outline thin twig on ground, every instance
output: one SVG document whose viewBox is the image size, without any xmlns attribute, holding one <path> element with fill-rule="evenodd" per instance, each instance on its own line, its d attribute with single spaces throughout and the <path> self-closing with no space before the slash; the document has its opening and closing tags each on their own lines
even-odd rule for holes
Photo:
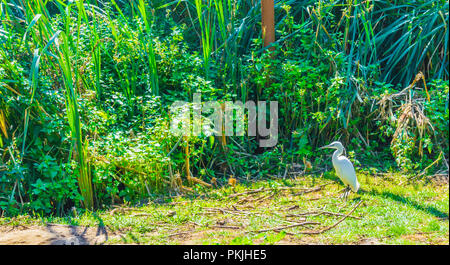
<svg viewBox="0 0 450 265">
<path fill-rule="evenodd" d="M 185 234 L 189 234 L 193 232 L 195 232 L 195 230 L 189 230 L 191 231 L 187 231 L 179 232 L 167 235 L 166 237 L 171 237 Z"/>
<path fill-rule="evenodd" d="M 236 193 L 232 194 L 228 196 L 228 198 L 232 198 L 240 196 L 253 194 L 261 192 L 270 191 L 277 191 L 296 190 L 302 190 L 297 194 L 294 195 L 298 195 L 313 192 L 321 190 L 321 188 L 334 182 L 329 182 L 319 186 L 311 188 L 297 187 L 284 187 L 268 188 L 264 188 L 262 187 L 258 189 L 245 191 L 246 192 Z"/>
<path fill-rule="evenodd" d="M 279 231 L 285 229 L 301 226 L 308 225 L 314 225 L 321 224 L 318 222 L 314 222 L 308 221 L 306 222 L 298 223 L 290 225 L 278 227 L 272 228 L 264 229 L 253 231 L 248 231 L 251 232 L 258 233 L 272 231 Z"/>
<path fill-rule="evenodd" d="M 297 217 L 310 216 L 327 215 L 341 216 L 345 216 L 346 214 L 332 212 L 326 211 L 310 211 L 312 212 L 307 212 L 295 214 L 288 214 L 284 217 Z M 350 215 L 349 218 L 352 218 L 360 220 L 361 218 L 359 217 Z"/>
<path fill-rule="evenodd" d="M 335 227 L 343 221 L 353 213 L 356 209 L 363 201 L 361 200 L 353 209 L 342 218 L 332 225 L 324 228 L 320 230 L 314 231 L 301 231 L 297 233 L 301 234 L 320 234 L 330 230 Z"/>
</svg>

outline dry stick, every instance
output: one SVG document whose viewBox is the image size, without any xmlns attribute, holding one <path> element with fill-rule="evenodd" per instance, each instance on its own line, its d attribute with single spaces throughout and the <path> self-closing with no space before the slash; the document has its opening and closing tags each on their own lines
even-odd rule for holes
<svg viewBox="0 0 450 265">
<path fill-rule="evenodd" d="M 258 201 L 266 196 L 263 195 L 258 197 L 254 197 L 252 196 L 256 194 L 255 192 L 254 194 L 253 194 L 249 196 L 245 197 L 242 199 L 236 202 L 236 204 L 242 204 L 244 202 L 253 202 Z M 251 198 L 252 197 L 254 198 Z"/>
<path fill-rule="evenodd" d="M 223 214 L 228 213 L 232 214 L 245 215 L 252 215 L 261 216 L 261 214 L 252 212 L 244 211 L 236 209 L 235 210 L 231 210 L 219 208 L 202 208 L 207 211 L 200 214 L 216 214 L 216 213 L 220 212 Z"/>
<path fill-rule="evenodd" d="M 219 212 L 220 212 L 224 214 L 227 213 L 243 215 L 248 215 L 253 213 L 241 211 L 237 210 L 236 211 L 224 209 L 218 208 L 203 208 L 207 211 L 214 212 L 212 213 Z"/>
<path fill-rule="evenodd" d="M 241 229 L 245 227 L 233 226 L 225 226 L 217 225 L 213 225 L 211 226 L 207 226 L 205 227 L 216 228 L 231 229 Z"/>
<path fill-rule="evenodd" d="M 322 211 L 321 214 L 330 215 L 341 216 L 345 216 L 345 215 L 341 213 L 337 213 L 325 211 Z M 360 220 L 362 218 L 355 216 L 349 215 L 346 217 L 348 217 Z"/>
<path fill-rule="evenodd" d="M 211 188 L 212 186 L 211 184 L 204 182 L 204 181 L 192 176 L 190 176 L 190 180 L 193 182 L 203 185 L 203 186 Z"/>
<path fill-rule="evenodd" d="M 112 210 L 108 213 L 111 215 L 113 215 L 117 213 L 121 213 L 123 214 L 128 211 L 128 212 L 135 211 L 144 211 L 141 209 L 135 208 L 123 207 L 117 206 L 119 207 L 114 207 L 116 208 Z"/>
<path fill-rule="evenodd" d="M 188 204 L 192 202 L 188 201 L 179 201 L 177 202 L 171 202 L 170 205 L 184 204 Z"/>
<path fill-rule="evenodd" d="M 196 231 L 194 230 L 190 230 L 192 231 L 179 232 L 172 234 L 167 235 L 166 237 L 170 237 L 179 235 L 188 234 Z"/>
<path fill-rule="evenodd" d="M 334 182 L 329 182 L 313 188 L 294 187 L 290 187 L 270 188 L 264 188 L 262 187 L 258 189 L 254 190 L 244 191 L 246 192 L 232 194 L 227 197 L 229 198 L 233 198 L 239 196 L 252 194 L 267 191 L 272 191 L 277 190 L 281 191 L 288 190 L 298 190 L 296 189 L 305 190 L 299 193 L 300 194 L 307 193 L 311 192 L 318 191 L 323 187 L 332 183 Z"/>
<path fill-rule="evenodd" d="M 327 185 L 331 184 L 334 182 L 329 182 L 324 184 L 323 184 L 316 187 L 310 188 L 311 189 L 305 188 L 299 188 L 302 189 L 304 190 L 300 192 L 293 195 L 300 195 L 304 194 L 318 191 L 322 190 L 323 187 Z M 295 188 L 283 187 L 279 189 L 282 190 L 286 190 L 299 189 L 297 188 Z"/>
<path fill-rule="evenodd" d="M 325 186 L 333 183 L 334 182 L 330 182 L 323 184 L 316 187 L 311 188 L 295 187 L 283 187 L 271 189 L 274 190 L 304 190 L 305 192 L 309 192 L 316 191 L 316 190 Z"/>
<path fill-rule="evenodd" d="M 342 218 L 338 221 L 332 225 L 324 228 L 320 230 L 316 231 L 302 231 L 298 233 L 300 234 L 320 234 L 329 230 L 330 230 L 335 227 L 340 223 L 343 221 L 353 213 L 356 209 L 363 201 L 361 200 L 353 209 Z"/>
<path fill-rule="evenodd" d="M 259 204 L 263 201 L 267 199 L 269 199 L 275 196 L 276 193 L 271 193 L 273 194 L 270 194 L 266 196 L 262 196 L 259 198 L 255 200 L 255 203 Z"/>
<path fill-rule="evenodd" d="M 246 215 L 256 215 L 260 216 L 260 213 L 251 212 L 245 211 L 238 209 L 233 205 L 232 206 L 235 212 L 236 211 Z"/>
<path fill-rule="evenodd" d="M 132 217 L 145 216 L 153 216 L 153 214 L 143 213 L 136 213 L 131 215 Z"/>
<path fill-rule="evenodd" d="M 291 206 L 287 208 L 283 209 L 283 211 L 288 211 L 299 208 L 299 206 L 297 205 L 293 205 L 295 206 Z"/>
<path fill-rule="evenodd" d="M 265 229 L 254 231 L 248 231 L 251 232 L 258 233 L 270 231 L 277 231 L 294 227 L 302 226 L 306 225 L 310 225 L 321 224 L 318 222 L 314 222 L 308 221 L 306 222 L 298 223 L 290 225 L 278 227 Z"/>
<path fill-rule="evenodd" d="M 308 212 L 296 214 L 289 214 L 284 217 L 294 217 L 311 216 L 326 215 L 343 216 L 345 216 L 345 214 L 332 212 L 324 211 L 310 211 L 312 212 Z M 350 215 L 351 216 L 347 216 L 350 218 L 359 219 L 357 220 L 362 219 L 359 217 Z"/>
<path fill-rule="evenodd" d="M 249 201 L 249 198 L 245 197 L 247 198 L 240 199 L 240 200 L 235 203 L 237 204 L 241 204 L 247 201 Z"/>
<path fill-rule="evenodd" d="M 253 199 L 244 198 L 238 201 L 237 204 L 240 204 L 247 201 L 248 202 L 257 202 L 259 203 L 264 200 L 269 199 L 273 197 L 277 194 L 277 191 L 283 191 L 288 190 L 297 189 L 297 187 L 283 187 L 279 189 L 272 189 L 273 193 L 265 196 L 264 195 L 257 198 Z M 304 191 L 294 194 L 296 196 L 318 191 L 322 190 L 322 187 L 331 183 L 327 183 L 322 185 L 321 185 L 311 189 L 305 189 Z M 294 206 L 287 209 L 286 210 L 294 209 L 295 208 L 299 206 Z M 262 191 L 267 191 L 271 189 L 266 189 Z M 255 191 L 259 192 L 259 189 Z M 317 198 L 315 199 L 319 199 L 321 198 Z"/>
<path fill-rule="evenodd" d="M 239 196 L 244 195 L 252 194 L 261 192 L 267 190 L 262 187 L 261 188 L 254 190 L 247 191 L 245 192 L 232 194 L 227 197 L 230 198 L 231 198 Z"/>
<path fill-rule="evenodd" d="M 205 210 L 211 212 L 220 212 L 224 214 L 226 213 L 237 214 L 242 214 L 239 212 L 237 212 L 229 210 L 218 208 L 202 208 Z"/>
<path fill-rule="evenodd" d="M 309 190 L 302 191 L 298 193 L 293 194 L 295 195 L 302 195 L 308 193 L 319 191 L 323 188 L 320 186 Z"/>
<path fill-rule="evenodd" d="M 232 229 L 240 229 L 245 227 L 235 226 L 219 225 L 211 225 L 205 224 L 207 225 L 202 225 L 196 222 L 190 221 L 189 222 L 197 226 L 209 228 L 215 228 Z"/>
</svg>

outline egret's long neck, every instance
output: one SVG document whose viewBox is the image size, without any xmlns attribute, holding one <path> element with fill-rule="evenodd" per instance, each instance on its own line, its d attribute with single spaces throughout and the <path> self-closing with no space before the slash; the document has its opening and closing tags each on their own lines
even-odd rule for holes
<svg viewBox="0 0 450 265">
<path fill-rule="evenodd" d="M 343 148 L 339 146 L 338 146 L 336 150 L 333 154 L 333 157 L 331 158 L 336 159 L 341 155 L 342 155 L 343 151 Z"/>
</svg>

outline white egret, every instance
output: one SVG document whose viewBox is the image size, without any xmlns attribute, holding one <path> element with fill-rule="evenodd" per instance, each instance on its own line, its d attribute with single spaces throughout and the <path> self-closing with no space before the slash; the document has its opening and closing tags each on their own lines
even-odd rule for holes
<svg viewBox="0 0 450 265">
<path fill-rule="evenodd" d="M 335 141 L 330 144 L 322 147 L 319 149 L 331 148 L 336 150 L 333 154 L 332 158 L 332 162 L 338 176 L 342 181 L 346 187 L 342 196 L 342 197 L 346 199 L 351 189 L 355 193 L 359 190 L 360 186 L 356 176 L 355 170 L 352 164 L 349 159 L 342 155 L 344 150 L 344 147 L 341 142 Z"/>
</svg>

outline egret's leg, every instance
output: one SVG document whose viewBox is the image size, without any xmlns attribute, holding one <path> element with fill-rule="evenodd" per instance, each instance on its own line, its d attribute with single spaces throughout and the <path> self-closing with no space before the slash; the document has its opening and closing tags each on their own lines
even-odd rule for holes
<svg viewBox="0 0 450 265">
<path fill-rule="evenodd" d="M 344 189 L 342 194 L 340 195 L 339 196 L 340 199 L 343 199 L 345 194 L 346 189 Z"/>
<path fill-rule="evenodd" d="M 348 186 L 344 188 L 343 193 L 338 197 L 341 199 L 345 200 L 348 194 L 347 195 L 348 190 Z"/>
<path fill-rule="evenodd" d="M 344 200 L 346 201 L 351 189 L 349 188 L 351 187 L 347 186 L 344 192 Z"/>
</svg>

